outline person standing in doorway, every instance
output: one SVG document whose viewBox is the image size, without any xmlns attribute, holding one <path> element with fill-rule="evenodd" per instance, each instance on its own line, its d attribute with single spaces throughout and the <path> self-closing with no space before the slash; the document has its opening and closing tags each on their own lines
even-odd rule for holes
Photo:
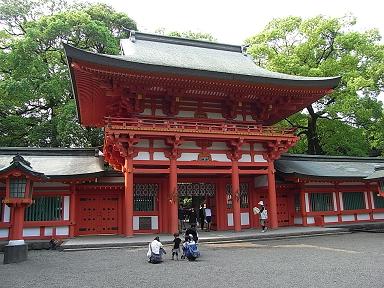
<svg viewBox="0 0 384 288">
<path fill-rule="evenodd" d="M 207 227 L 207 231 L 210 231 L 211 227 L 212 216 L 212 212 L 210 208 L 206 207 L 206 204 L 204 204 L 205 222 L 206 220 Z"/>
<path fill-rule="evenodd" d="M 260 224 L 262 228 L 262 232 L 264 233 L 267 229 L 266 224 L 266 222 L 268 218 L 268 214 L 263 202 L 264 201 L 259 201 L 258 206 L 259 204 L 259 216 Z"/>
<path fill-rule="evenodd" d="M 205 216 L 204 205 L 202 204 L 200 205 L 199 214 L 199 218 L 200 226 L 201 230 L 204 230 Z"/>
<path fill-rule="evenodd" d="M 192 207 L 189 213 L 189 220 L 190 228 L 192 225 L 196 226 L 197 220 L 197 215 L 195 209 Z"/>
</svg>

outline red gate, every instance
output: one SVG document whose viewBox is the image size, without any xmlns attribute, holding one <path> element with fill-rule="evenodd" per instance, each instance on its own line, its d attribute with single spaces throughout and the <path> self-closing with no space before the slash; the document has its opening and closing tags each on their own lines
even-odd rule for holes
<svg viewBox="0 0 384 288">
<path fill-rule="evenodd" d="M 77 209 L 77 235 L 111 234 L 119 234 L 118 211 L 119 198 L 117 194 L 115 195 L 80 194 L 78 198 Z"/>
</svg>

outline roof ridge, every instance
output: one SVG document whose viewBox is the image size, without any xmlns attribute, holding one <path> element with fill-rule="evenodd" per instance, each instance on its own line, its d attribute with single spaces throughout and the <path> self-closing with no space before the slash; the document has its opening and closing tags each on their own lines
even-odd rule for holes
<svg viewBox="0 0 384 288">
<path fill-rule="evenodd" d="M 47 155 L 56 156 L 71 156 L 75 155 L 80 156 L 84 155 L 85 156 L 98 156 L 99 149 L 97 147 L 91 148 L 71 148 L 49 147 L 0 147 L 0 155 L 14 155 L 19 154 L 23 156 L 32 156 L 30 155 L 39 156 L 49 156 Z"/>
<path fill-rule="evenodd" d="M 146 33 L 130 30 L 128 30 L 130 34 L 129 40 L 133 42 L 137 40 L 149 41 L 165 43 L 178 45 L 191 46 L 212 49 L 228 51 L 234 52 L 243 53 L 244 49 L 244 46 L 238 45 L 219 43 L 200 40 L 191 39 L 178 37 L 155 34 Z"/>
<path fill-rule="evenodd" d="M 339 162 L 344 161 L 360 161 L 373 160 L 381 162 L 382 160 L 384 163 L 384 157 L 370 157 L 348 156 L 342 156 L 320 155 L 316 155 L 300 154 L 296 154 L 284 153 L 279 160 L 288 160 L 288 158 L 295 158 L 295 160 L 302 161 L 311 161 L 315 160 L 322 161 L 328 161 L 330 160 Z"/>
</svg>

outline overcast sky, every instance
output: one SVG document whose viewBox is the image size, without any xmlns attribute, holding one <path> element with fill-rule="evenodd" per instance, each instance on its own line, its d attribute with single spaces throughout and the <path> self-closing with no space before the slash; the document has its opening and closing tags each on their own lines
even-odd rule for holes
<svg viewBox="0 0 384 288">
<path fill-rule="evenodd" d="M 350 13 L 357 17 L 359 31 L 377 27 L 384 36 L 384 22 L 383 11 L 380 7 L 381 0 L 307 0 L 245 0 L 241 1 L 213 0 L 194 0 L 190 1 L 176 0 L 135 0 L 131 1 L 123 0 L 89 0 L 93 2 L 104 2 L 114 7 L 117 11 L 124 12 L 136 21 L 140 31 L 152 33 L 159 28 L 163 28 L 167 31 L 181 31 L 206 32 L 212 34 L 220 42 L 232 44 L 242 44 L 246 38 L 260 32 L 267 23 L 274 18 L 278 18 L 293 15 L 307 18 L 321 14 L 323 15 L 341 17 Z"/>
</svg>

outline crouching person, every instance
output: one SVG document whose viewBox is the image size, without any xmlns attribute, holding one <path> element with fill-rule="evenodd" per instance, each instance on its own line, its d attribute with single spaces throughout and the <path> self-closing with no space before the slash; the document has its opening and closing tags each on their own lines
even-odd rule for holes
<svg viewBox="0 0 384 288">
<path fill-rule="evenodd" d="M 162 254 L 166 254 L 165 249 L 164 251 L 163 246 L 158 236 L 154 238 L 154 240 L 150 243 L 149 244 L 149 248 L 147 254 L 147 256 L 149 260 L 148 262 L 155 264 L 163 262 L 162 261 Z"/>
</svg>

